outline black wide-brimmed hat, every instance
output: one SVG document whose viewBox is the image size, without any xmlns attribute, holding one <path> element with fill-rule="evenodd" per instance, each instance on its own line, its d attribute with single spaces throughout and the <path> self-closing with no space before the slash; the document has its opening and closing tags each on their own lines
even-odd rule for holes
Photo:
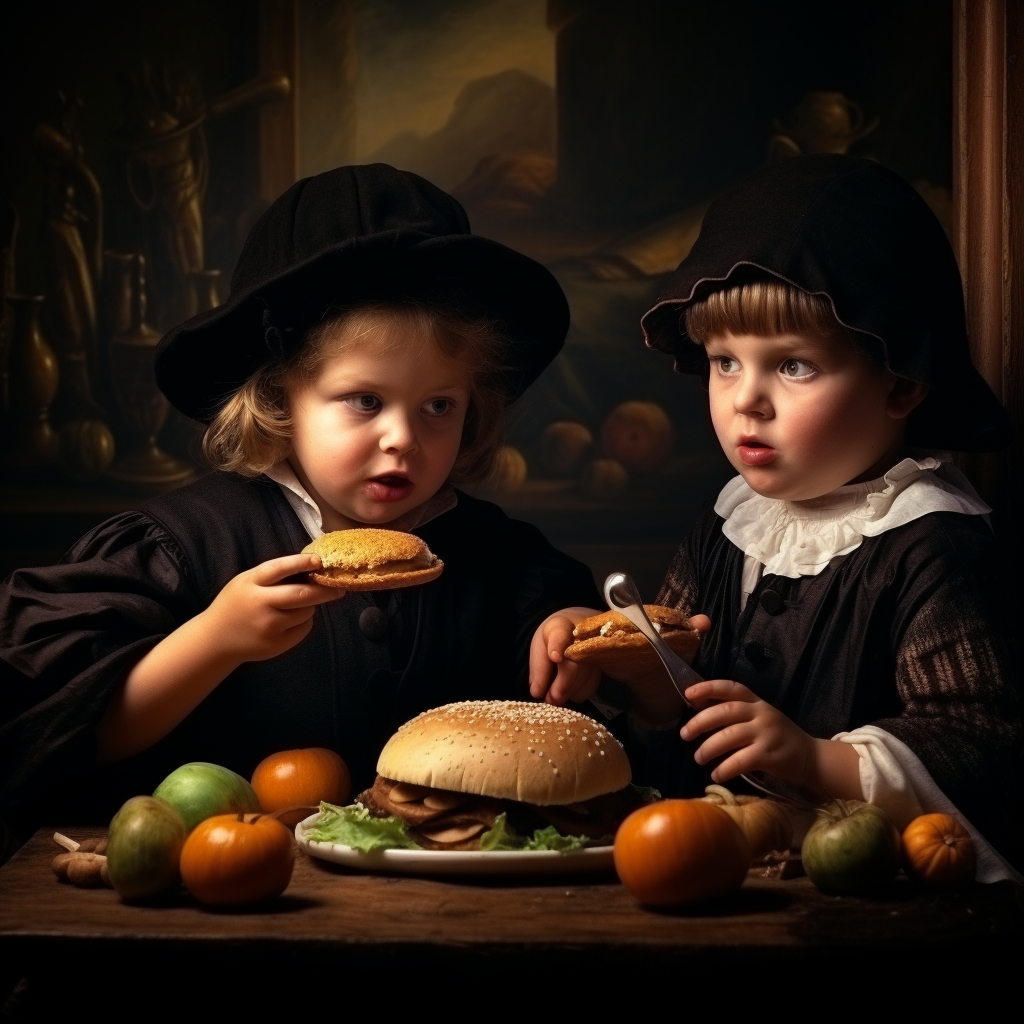
<svg viewBox="0 0 1024 1024">
<path fill-rule="evenodd" d="M 296 182 L 268 208 L 251 230 L 240 254 L 226 302 L 173 328 L 159 342 L 155 364 L 157 384 L 174 406 L 192 418 L 208 422 L 226 399 L 268 360 L 290 355 L 329 309 L 377 299 L 409 299 L 453 305 L 467 316 L 490 318 L 507 344 L 503 356 L 509 401 L 517 399 L 561 350 L 570 323 L 566 297 L 553 275 L 538 262 L 494 241 L 471 234 L 467 215 L 456 200 L 419 176 L 381 163 L 342 167 Z"/>
<path fill-rule="evenodd" d="M 708 366 L 704 350 L 687 337 L 684 313 L 690 304 L 753 275 L 769 274 L 809 293 L 828 297 L 841 324 L 864 335 L 893 373 L 929 385 L 929 394 L 908 420 L 907 441 L 914 446 L 962 451 L 991 451 L 1003 447 L 1013 435 L 1009 415 L 970 361 L 961 278 L 954 255 L 942 226 L 926 202 L 907 181 L 871 160 L 825 154 L 793 157 L 766 168 L 714 201 L 705 215 L 697 241 L 670 280 L 655 306 L 640 320 L 648 346 L 674 355 L 679 372 L 700 373 Z"/>
</svg>

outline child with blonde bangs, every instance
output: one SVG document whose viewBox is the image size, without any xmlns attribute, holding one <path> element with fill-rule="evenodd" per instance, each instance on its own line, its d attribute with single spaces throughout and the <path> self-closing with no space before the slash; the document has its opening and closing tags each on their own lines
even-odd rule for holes
<svg viewBox="0 0 1024 1024">
<path fill-rule="evenodd" d="M 380 164 L 342 168 L 300 181 L 272 205 L 248 235 L 226 303 L 169 331 L 157 349 L 157 382 L 178 410 L 207 425 L 203 448 L 215 472 L 101 524 L 78 541 L 58 565 L 15 572 L 0 594 L 0 820 L 18 840 L 28 837 L 43 817 L 86 822 L 106 821 L 127 797 L 151 791 L 174 768 L 191 761 L 214 761 L 248 778 L 265 755 L 284 749 L 327 746 L 343 755 L 356 791 L 373 783 L 379 750 L 401 723 L 430 708 L 467 699 L 526 699 L 529 638 L 542 619 L 559 607 L 593 605 L 598 597 L 589 569 L 552 548 L 537 530 L 454 487 L 487 476 L 502 440 L 504 413 L 558 353 L 569 326 L 563 291 L 547 269 L 515 251 L 473 234 L 458 202 L 415 175 Z M 415 532 L 445 564 L 441 577 L 419 588 L 347 594 L 309 580 L 320 558 L 301 549 L 324 532 L 362 527 Z"/>
<path fill-rule="evenodd" d="M 503 442 L 505 398 L 502 388 L 501 345 L 496 325 L 488 320 L 466 320 L 443 308 L 432 308 L 416 302 L 379 302 L 328 311 L 323 321 L 310 331 L 302 347 L 287 360 L 275 360 L 260 368 L 219 409 L 203 436 L 203 454 L 213 468 L 255 478 L 287 457 L 292 437 L 287 394 L 289 386 L 316 378 L 326 359 L 359 345 L 371 345 L 384 354 L 416 343 L 419 352 L 435 354 L 465 365 L 470 384 L 470 402 L 460 452 L 449 481 L 454 484 L 480 483 L 491 473 L 497 453 Z"/>
<path fill-rule="evenodd" d="M 586 699 L 602 689 L 604 700 L 627 706 L 640 774 L 668 795 L 700 795 L 708 782 L 746 785 L 741 777 L 760 772 L 819 801 L 831 797 L 865 799 L 882 807 L 900 829 L 921 812 L 945 811 L 964 821 L 980 850 L 978 879 L 1020 878 L 1022 843 L 1012 808 L 1020 798 L 1022 703 L 1000 546 L 989 525 L 988 508 L 953 463 L 950 451 L 992 451 L 1010 440 L 1009 419 L 969 359 L 959 270 L 944 233 L 924 201 L 900 178 L 873 162 L 828 155 L 793 158 L 758 174 L 711 205 L 696 243 L 642 324 L 649 347 L 673 354 L 677 370 L 704 375 L 716 438 L 737 474 L 700 516 L 669 567 L 656 603 L 684 610 L 703 637 L 693 664 L 703 680 L 686 689 L 687 708 L 662 671 L 616 672 L 614 681 L 563 658 L 575 624 L 593 609 L 567 609 L 546 619 L 533 637 L 531 693 L 555 703 Z"/>
</svg>

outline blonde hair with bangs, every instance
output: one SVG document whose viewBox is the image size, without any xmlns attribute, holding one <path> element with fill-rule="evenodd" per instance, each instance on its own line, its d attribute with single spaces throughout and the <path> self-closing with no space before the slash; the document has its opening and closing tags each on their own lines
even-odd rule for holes
<svg viewBox="0 0 1024 1024">
<path fill-rule="evenodd" d="M 750 281 L 714 292 L 686 309 L 686 332 L 694 343 L 703 346 L 713 337 L 726 334 L 772 336 L 787 334 L 811 335 L 830 340 L 852 343 L 863 349 L 872 361 L 881 364 L 881 358 L 858 333 L 847 328 L 838 321 L 828 298 L 808 293 L 775 278 Z"/>
<path fill-rule="evenodd" d="M 470 396 L 460 450 L 449 479 L 453 483 L 473 483 L 488 477 L 504 439 L 507 369 L 501 362 L 503 339 L 492 321 L 465 317 L 444 308 L 407 301 L 380 301 L 340 310 L 329 310 L 324 319 L 310 330 L 297 351 L 287 358 L 270 361 L 254 373 L 220 408 L 203 437 L 203 453 L 213 468 L 253 478 L 287 457 L 291 450 L 292 422 L 287 399 L 289 385 L 316 379 L 327 359 L 368 342 L 384 353 L 418 342 L 465 367 L 470 380 Z"/>
</svg>

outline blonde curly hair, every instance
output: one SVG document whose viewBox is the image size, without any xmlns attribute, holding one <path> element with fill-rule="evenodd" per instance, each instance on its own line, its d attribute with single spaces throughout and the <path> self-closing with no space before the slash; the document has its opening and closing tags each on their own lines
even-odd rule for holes
<svg viewBox="0 0 1024 1024">
<path fill-rule="evenodd" d="M 288 388 L 298 382 L 315 380 L 327 359 L 369 340 L 383 353 L 410 344 L 410 338 L 419 339 L 436 353 L 464 365 L 470 378 L 470 397 L 459 454 L 449 478 L 451 483 L 473 483 L 489 475 L 504 439 L 506 406 L 508 401 L 507 369 L 500 360 L 505 343 L 494 321 L 468 318 L 448 309 L 410 301 L 375 301 L 350 308 L 331 310 L 308 334 L 296 352 L 287 358 L 271 360 L 259 369 L 225 402 L 207 428 L 202 443 L 204 455 L 213 468 L 255 478 L 291 453 L 292 422 L 288 402 Z"/>
</svg>

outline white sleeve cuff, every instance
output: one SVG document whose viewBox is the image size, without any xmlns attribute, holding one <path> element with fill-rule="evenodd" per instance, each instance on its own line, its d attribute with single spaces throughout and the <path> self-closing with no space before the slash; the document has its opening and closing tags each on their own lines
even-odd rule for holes
<svg viewBox="0 0 1024 1024">
<path fill-rule="evenodd" d="M 953 815 L 962 823 L 972 837 L 977 855 L 976 880 L 986 883 L 1009 879 L 1024 885 L 1024 878 L 983 837 L 938 787 L 922 763 L 908 746 L 891 734 L 876 726 L 869 725 L 833 736 L 833 740 L 852 744 L 858 753 L 860 778 L 865 800 L 883 809 L 901 832 L 913 818 L 926 813 L 940 812 Z"/>
</svg>

